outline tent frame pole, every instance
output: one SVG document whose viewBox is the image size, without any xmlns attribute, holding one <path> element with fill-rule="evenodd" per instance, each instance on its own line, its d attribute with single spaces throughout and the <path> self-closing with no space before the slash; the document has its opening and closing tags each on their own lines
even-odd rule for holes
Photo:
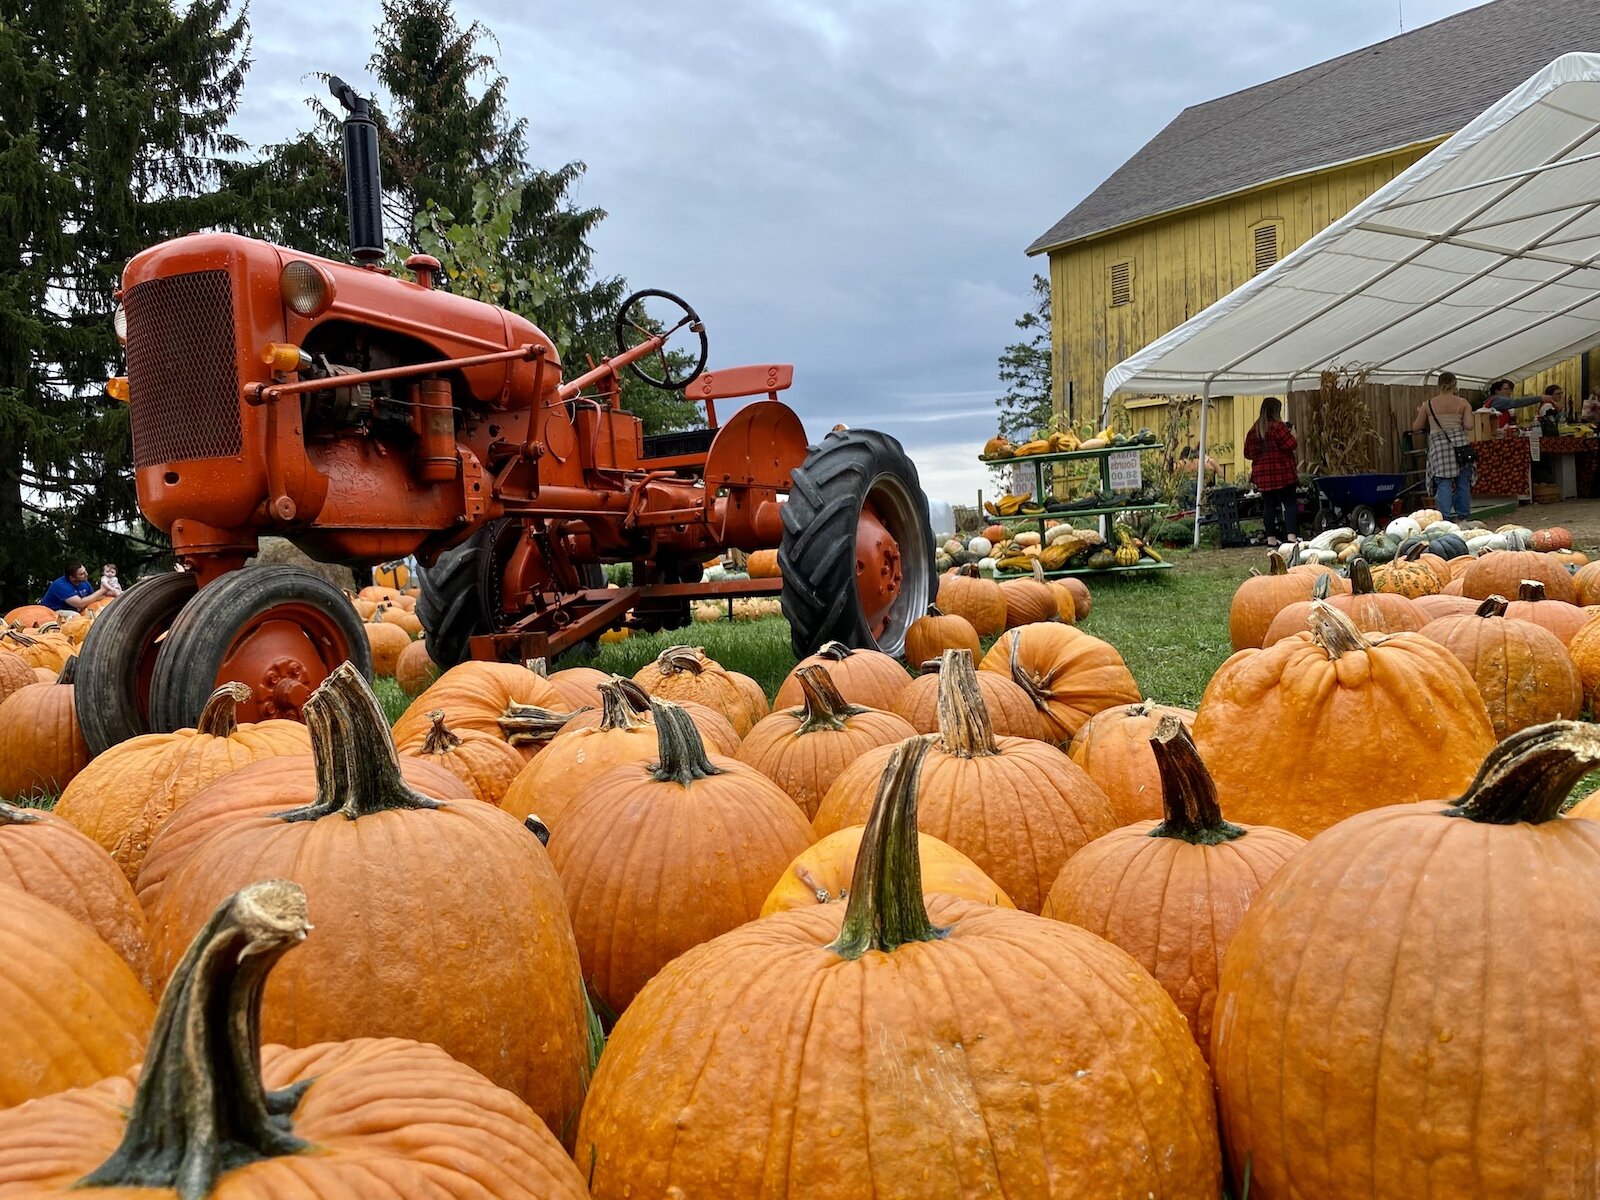
<svg viewBox="0 0 1600 1200">
<path fill-rule="evenodd" d="M 1211 380 L 1207 379 L 1203 386 L 1201 405 L 1199 437 L 1199 453 L 1196 465 L 1195 508 L 1192 549 L 1198 550 L 1200 543 L 1200 521 L 1205 482 L 1205 467 L 1207 451 L 1208 416 L 1211 388 Z"/>
</svg>

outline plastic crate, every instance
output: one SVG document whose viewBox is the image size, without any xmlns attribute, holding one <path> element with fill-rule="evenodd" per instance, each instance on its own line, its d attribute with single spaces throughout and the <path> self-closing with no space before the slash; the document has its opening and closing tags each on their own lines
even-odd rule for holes
<svg viewBox="0 0 1600 1200">
<path fill-rule="evenodd" d="M 1223 485 L 1211 488 L 1206 494 L 1206 504 L 1218 532 L 1219 544 L 1225 548 L 1241 547 L 1248 544 L 1240 524 L 1239 509 L 1242 491 L 1239 487 Z"/>
</svg>

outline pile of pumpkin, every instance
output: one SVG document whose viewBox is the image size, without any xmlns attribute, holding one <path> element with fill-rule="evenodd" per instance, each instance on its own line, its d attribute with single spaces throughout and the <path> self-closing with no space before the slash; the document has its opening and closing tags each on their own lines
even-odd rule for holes
<svg viewBox="0 0 1600 1200">
<path fill-rule="evenodd" d="M 1115 648 L 1079 629 L 1078 581 L 987 580 L 970 567 L 941 577 L 937 609 L 912 625 L 906 660 L 832 644 L 797 665 L 774 696 L 690 646 L 671 647 L 631 678 L 470 662 L 440 674 L 389 730 L 369 687 L 346 663 L 307 702 L 307 725 L 237 723 L 240 684 L 218 689 L 197 728 L 113 746 L 74 778 L 53 813 L 0 806 L 0 995 L 0 1195 L 55 1195 L 80 1183 L 177 1195 L 473 1195 L 486 1197 L 1133 1196 L 1214 1200 L 1227 1179 L 1253 1197 L 1522 1196 L 1535 1160 L 1548 1194 L 1584 1194 L 1600 1143 L 1590 1092 L 1587 966 L 1600 939 L 1600 823 L 1559 810 L 1575 778 L 1600 764 L 1600 732 L 1564 720 L 1530 725 L 1498 741 L 1487 695 L 1454 650 L 1428 637 L 1363 630 L 1357 602 L 1398 597 L 1322 568 L 1279 563 L 1235 598 L 1240 630 L 1303 600 L 1298 629 L 1228 659 L 1193 712 L 1144 700 Z M 1492 1047 L 1528 1028 L 1560 1053 L 1499 1064 Z M 1510 627 L 1519 619 L 1475 610 L 1449 619 Z M 1382 567 L 1388 579 L 1433 566 L 1405 560 Z"/>
<path fill-rule="evenodd" d="M 1124 526 L 1114 525 L 1110 543 L 1097 530 L 1076 528 L 1065 521 L 1046 521 L 1043 533 L 1031 530 L 1011 531 L 1000 525 L 989 526 L 980 534 L 967 539 L 951 538 L 936 549 L 935 560 L 937 570 L 946 571 L 958 566 L 974 565 L 982 575 L 1033 573 L 1035 562 L 1043 570 L 1083 569 L 1094 570 L 1133 565 L 1143 559 L 1159 560 L 1159 554 Z"/>
</svg>

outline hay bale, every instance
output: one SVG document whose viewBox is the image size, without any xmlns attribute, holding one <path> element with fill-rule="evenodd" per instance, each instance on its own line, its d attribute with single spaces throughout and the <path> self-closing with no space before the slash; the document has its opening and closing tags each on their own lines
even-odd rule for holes
<svg viewBox="0 0 1600 1200">
<path fill-rule="evenodd" d="M 356 577 L 350 567 L 338 564 L 327 564 L 316 561 L 288 540 L 274 537 L 262 537 L 257 556 L 246 561 L 245 566 L 288 565 L 302 568 L 320 577 L 340 590 L 357 591 Z"/>
</svg>

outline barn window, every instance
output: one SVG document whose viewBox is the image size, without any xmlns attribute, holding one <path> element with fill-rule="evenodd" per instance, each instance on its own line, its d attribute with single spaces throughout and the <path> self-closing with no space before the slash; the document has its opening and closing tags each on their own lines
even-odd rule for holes
<svg viewBox="0 0 1600 1200">
<path fill-rule="evenodd" d="M 1253 274 L 1259 274 L 1273 266 L 1280 258 L 1280 224 L 1275 220 L 1268 220 L 1253 227 Z"/>
<path fill-rule="evenodd" d="M 1109 268 L 1109 278 L 1110 304 L 1113 307 L 1131 304 L 1131 286 L 1132 264 L 1131 260 L 1124 260 L 1113 264 Z"/>
</svg>

